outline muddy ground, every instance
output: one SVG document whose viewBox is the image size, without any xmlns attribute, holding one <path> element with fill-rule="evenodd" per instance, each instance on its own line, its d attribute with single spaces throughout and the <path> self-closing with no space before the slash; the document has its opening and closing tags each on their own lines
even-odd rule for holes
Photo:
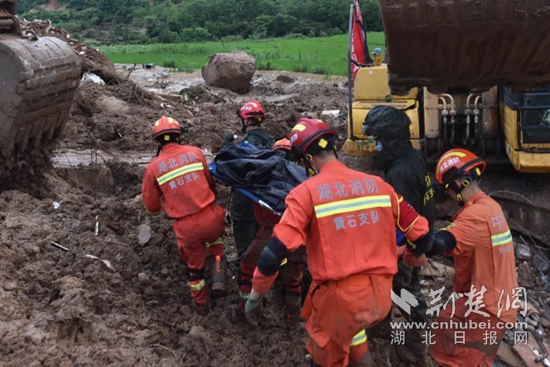
<svg viewBox="0 0 550 367">
<path fill-rule="evenodd" d="M 167 70 L 156 69 L 148 75 L 146 71 L 131 72 L 128 82 L 116 85 L 99 85 L 89 81 L 80 84 L 65 132 L 50 166 L 45 166 L 41 174 L 0 195 L 0 366 L 231 366 L 307 366 L 304 330 L 287 330 L 283 323 L 281 310 L 271 298 L 258 327 L 252 327 L 245 322 L 237 307 L 236 269 L 230 268 L 231 293 L 224 299 L 218 300 L 213 312 L 205 318 L 198 317 L 190 308 L 191 301 L 183 265 L 179 257 L 170 221 L 165 216 L 147 217 L 141 203 L 141 177 L 144 167 L 155 155 L 156 148 L 150 137 L 151 124 L 163 114 L 173 116 L 190 127 L 185 142 L 201 147 L 209 157 L 218 149 L 225 131 L 239 132 L 241 126 L 234 111 L 244 99 L 258 99 L 269 113 L 265 129 L 276 138 L 284 137 L 301 115 L 320 116 L 325 109 L 345 111 L 347 90 L 342 79 L 323 80 L 319 78 L 285 73 L 258 72 L 253 80 L 254 88 L 244 97 L 225 90 L 207 87 L 193 76 L 161 77 Z M 548 185 L 540 181 L 526 185 L 524 179 L 510 175 L 511 184 L 504 182 L 501 176 L 486 180 L 490 186 L 521 192 L 531 184 L 533 196 L 548 198 Z M 163 93 L 180 94 L 184 100 L 150 100 L 138 94 L 132 80 Z M 389 342 L 371 338 L 370 343 L 378 366 L 391 365 Z M 369 159 L 342 155 L 341 159 L 352 167 L 373 172 Z M 145 246 L 137 243 L 138 226 L 146 224 L 152 229 L 152 238 Z M 326 117 L 328 122 L 345 138 L 345 121 L 336 117 Z M 535 275 L 528 269 L 524 281 L 538 291 Z M 220 185 L 219 203 L 227 205 L 229 189 Z M 233 239 L 227 236 L 227 256 L 234 259 Z M 454 209 L 440 205 L 443 220 Z M 437 284 L 450 285 L 450 278 L 440 277 Z M 432 286 L 432 279 L 427 279 L 424 284 L 426 290 Z M 52 242 L 65 247 L 68 251 L 54 246 Z M 119 65 L 125 76 L 130 72 Z"/>
</svg>

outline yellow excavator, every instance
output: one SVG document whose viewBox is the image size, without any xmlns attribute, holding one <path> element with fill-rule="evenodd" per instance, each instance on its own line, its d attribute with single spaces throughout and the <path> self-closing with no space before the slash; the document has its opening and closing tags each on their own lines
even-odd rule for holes
<svg viewBox="0 0 550 367">
<path fill-rule="evenodd" d="M 79 57 L 67 43 L 55 37 L 39 37 L 31 32 L 24 32 L 16 15 L 17 0 L 0 0 L 0 170 L 10 169 L 20 160 L 27 159 L 36 154 L 42 154 L 44 148 L 60 136 L 68 119 L 71 106 L 81 75 L 81 66 Z"/>
<path fill-rule="evenodd" d="M 349 97 L 348 138 L 343 147 L 344 152 L 353 156 L 366 156 L 376 151 L 374 137 L 363 135 L 362 124 L 369 110 L 377 105 L 390 105 L 405 112 L 411 120 L 411 139 L 414 147 L 423 151 L 430 161 L 436 161 L 445 150 L 454 147 L 462 147 L 473 151 L 492 163 L 511 162 L 517 171 L 531 173 L 550 173 L 550 52 L 550 3 L 538 0 L 508 1 L 417 0 L 381 0 L 381 10 L 386 40 L 386 50 L 384 59 L 380 48 L 374 49 L 352 80 L 351 66 L 353 62 L 351 48 L 354 8 L 351 4 L 348 52 L 349 70 Z"/>
</svg>

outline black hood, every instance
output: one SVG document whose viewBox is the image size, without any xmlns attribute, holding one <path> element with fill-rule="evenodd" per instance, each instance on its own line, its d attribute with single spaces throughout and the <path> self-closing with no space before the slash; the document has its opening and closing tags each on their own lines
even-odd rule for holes
<svg viewBox="0 0 550 367">
<path fill-rule="evenodd" d="M 382 144 L 383 148 L 381 153 L 377 154 L 374 161 L 383 169 L 388 165 L 397 157 L 413 149 L 410 140 L 410 121 L 404 112 L 390 106 L 375 106 L 366 116 L 364 124 L 364 130 L 370 130 Z"/>
</svg>

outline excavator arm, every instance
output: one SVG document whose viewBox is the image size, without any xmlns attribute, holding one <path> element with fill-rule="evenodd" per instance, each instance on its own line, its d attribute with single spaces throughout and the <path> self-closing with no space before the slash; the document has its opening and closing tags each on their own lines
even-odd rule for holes
<svg viewBox="0 0 550 367">
<path fill-rule="evenodd" d="M 550 2 L 542 0 L 502 1 L 497 0 L 381 0 L 381 10 L 387 45 L 387 63 L 390 89 L 393 95 L 406 95 L 412 87 L 425 86 L 433 94 L 443 93 L 450 87 L 467 87 L 473 93 L 485 92 L 495 85 L 511 88 L 512 92 L 521 93 L 536 87 L 550 85 Z"/>
<path fill-rule="evenodd" d="M 23 34 L 16 13 L 16 0 L 0 0 L 0 170 L 10 169 L 18 160 L 37 152 L 41 153 L 44 147 L 60 136 L 69 116 L 69 112 L 81 74 L 80 58 L 65 41 L 52 37 L 38 37 L 33 34 Z"/>
</svg>

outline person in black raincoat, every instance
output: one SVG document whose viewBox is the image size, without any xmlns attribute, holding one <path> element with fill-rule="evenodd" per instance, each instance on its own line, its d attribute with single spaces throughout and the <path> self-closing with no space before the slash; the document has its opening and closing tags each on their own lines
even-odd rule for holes
<svg viewBox="0 0 550 367">
<path fill-rule="evenodd" d="M 230 205 L 229 209 L 232 222 L 233 233 L 237 250 L 237 256 L 236 265 L 239 265 L 243 254 L 247 249 L 254 237 L 259 227 L 254 217 L 253 202 L 242 194 L 236 191 L 232 191 L 230 198 Z M 241 120 L 243 137 L 240 141 L 246 141 L 259 149 L 270 149 L 276 140 L 265 132 L 261 127 L 266 118 L 266 114 L 262 105 L 256 101 L 250 101 L 241 106 L 237 113 Z M 222 147 L 235 142 L 232 133 L 225 135 L 222 143 Z"/>
<path fill-rule="evenodd" d="M 373 158 L 376 166 L 384 171 L 385 181 L 392 185 L 397 193 L 401 194 L 407 202 L 419 213 L 426 218 L 432 231 L 435 212 L 434 192 L 431 183 L 429 165 L 421 152 L 413 148 L 410 138 L 410 121 L 405 113 L 390 106 L 376 106 L 367 114 L 363 127 L 364 134 L 376 137 L 378 153 Z M 416 322 L 426 322 L 426 313 L 427 307 L 426 300 L 421 291 L 419 278 L 420 268 L 410 268 L 401 261 L 398 265 L 398 272 L 394 278 L 393 290 L 397 295 L 401 295 L 401 289 L 405 289 L 414 295 L 418 301 L 418 306 L 411 308 L 411 315 L 401 312 L 410 320 Z M 423 342 L 422 330 L 411 330 L 406 333 L 405 343 L 417 357 L 422 358 L 427 355 L 427 347 Z M 387 325 L 391 317 L 391 311 L 386 320 Z"/>
</svg>

